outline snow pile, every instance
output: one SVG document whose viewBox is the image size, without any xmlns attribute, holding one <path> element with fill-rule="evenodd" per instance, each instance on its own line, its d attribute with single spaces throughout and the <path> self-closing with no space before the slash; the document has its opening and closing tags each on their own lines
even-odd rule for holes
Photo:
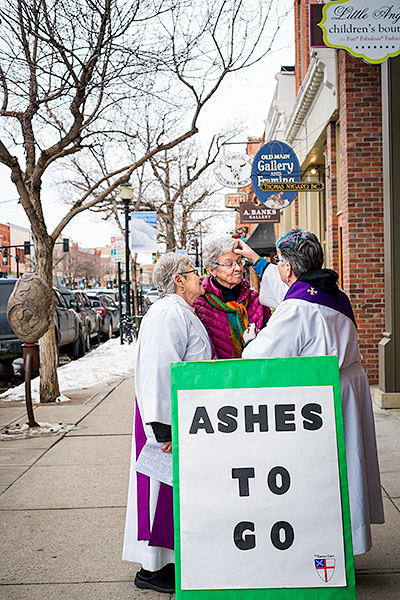
<svg viewBox="0 0 400 600">
<path fill-rule="evenodd" d="M 106 385 L 133 375 L 136 343 L 120 345 L 119 337 L 108 341 L 79 359 L 62 366 L 57 369 L 60 390 L 63 394 L 56 400 L 61 401 L 68 401 L 68 390 L 77 390 Z M 0 401 L 25 401 L 25 383 L 0 394 Z M 38 377 L 31 382 L 32 403 L 39 403 L 39 388 L 40 378 Z"/>
</svg>

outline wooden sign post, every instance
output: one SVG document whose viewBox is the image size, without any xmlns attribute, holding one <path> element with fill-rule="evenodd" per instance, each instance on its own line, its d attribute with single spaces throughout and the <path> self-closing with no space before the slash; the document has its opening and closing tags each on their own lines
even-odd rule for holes
<svg viewBox="0 0 400 600">
<path fill-rule="evenodd" d="M 262 600 L 351 600 L 356 599 L 338 365 L 336 357 L 236 360 L 195 363 L 176 363 L 171 367 L 172 383 L 175 549 L 176 559 L 176 596 L 178 600 Z"/>
</svg>

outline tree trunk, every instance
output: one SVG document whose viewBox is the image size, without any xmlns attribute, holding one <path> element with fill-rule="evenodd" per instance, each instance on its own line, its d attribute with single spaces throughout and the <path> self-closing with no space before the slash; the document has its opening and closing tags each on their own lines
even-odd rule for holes
<svg viewBox="0 0 400 600">
<path fill-rule="evenodd" d="M 52 299 L 50 310 L 50 326 L 48 331 L 40 340 L 40 403 L 54 402 L 59 397 L 60 393 L 57 375 L 57 349 L 55 336 L 54 317 L 54 304 Z M 42 234 L 36 237 L 33 231 L 35 242 L 35 261 L 36 271 L 48 288 L 48 292 L 53 299 L 52 283 L 53 275 L 52 276 L 53 242 L 50 236 Z"/>
<path fill-rule="evenodd" d="M 165 231 L 166 241 L 166 252 L 174 252 L 176 248 L 176 242 L 174 229 L 175 225 L 174 219 L 175 219 L 174 209 L 174 205 L 172 203 L 167 205 L 166 210 L 167 215 L 165 219 L 165 225 L 166 233 Z"/>
</svg>

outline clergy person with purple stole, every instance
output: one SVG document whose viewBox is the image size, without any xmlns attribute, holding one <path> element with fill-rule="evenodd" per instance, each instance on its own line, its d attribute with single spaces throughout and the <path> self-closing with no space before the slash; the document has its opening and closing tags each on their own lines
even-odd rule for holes
<svg viewBox="0 0 400 600">
<path fill-rule="evenodd" d="M 372 546 L 370 523 L 383 523 L 384 519 L 371 396 L 366 374 L 361 364 L 362 359 L 358 346 L 356 325 L 350 300 L 337 284 L 338 276 L 334 270 L 321 268 L 324 260 L 322 246 L 314 233 L 299 229 L 293 229 L 279 238 L 276 245 L 277 253 L 274 259 L 275 265 L 260 257 L 245 243 L 240 242 L 240 249 L 233 250 L 254 263 L 253 267 L 261 277 L 260 302 L 265 305 L 275 309 L 265 328 L 258 332 L 252 324 L 244 333 L 245 346 L 242 357 L 246 359 L 252 358 L 321 356 L 334 355 L 338 357 L 341 388 L 353 546 L 354 555 L 367 552 Z"/>
<path fill-rule="evenodd" d="M 139 588 L 172 594 L 175 590 L 173 515 L 172 486 L 158 480 L 156 476 L 149 476 L 139 471 L 137 460 L 147 443 L 152 445 L 156 452 L 168 454 L 172 453 L 171 422 L 171 391 L 170 368 L 171 363 L 183 361 L 199 361 L 211 359 L 211 346 L 208 333 L 192 308 L 193 301 L 204 293 L 201 278 L 188 255 L 169 253 L 160 258 L 154 270 L 154 281 L 161 298 L 154 303 L 144 317 L 139 334 L 135 370 L 135 381 L 136 395 L 131 464 L 123 554 L 122 559 L 142 564 L 135 578 L 135 585 Z"/>
</svg>

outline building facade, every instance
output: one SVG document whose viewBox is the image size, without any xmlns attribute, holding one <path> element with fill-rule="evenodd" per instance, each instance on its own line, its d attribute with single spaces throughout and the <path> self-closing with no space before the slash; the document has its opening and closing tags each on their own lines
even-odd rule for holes
<svg viewBox="0 0 400 600">
<path fill-rule="evenodd" d="M 294 149 L 299 159 L 303 180 L 324 182 L 324 190 L 320 192 L 299 193 L 295 201 L 281 213 L 280 234 L 294 226 L 309 229 L 318 235 L 325 250 L 325 264 L 339 273 L 341 285 L 352 301 L 359 332 L 360 351 L 371 384 L 377 384 L 379 376 L 379 345 L 384 332 L 385 310 L 383 164 L 381 65 L 368 64 L 351 56 L 345 51 L 323 47 L 311 49 L 309 38 L 309 0 L 298 0 L 295 4 L 295 32 L 296 58 L 294 71 L 282 73 L 277 79 L 277 89 L 266 122 L 265 140 L 281 139 Z M 290 86 L 287 82 L 289 77 L 292 81 Z"/>
</svg>

